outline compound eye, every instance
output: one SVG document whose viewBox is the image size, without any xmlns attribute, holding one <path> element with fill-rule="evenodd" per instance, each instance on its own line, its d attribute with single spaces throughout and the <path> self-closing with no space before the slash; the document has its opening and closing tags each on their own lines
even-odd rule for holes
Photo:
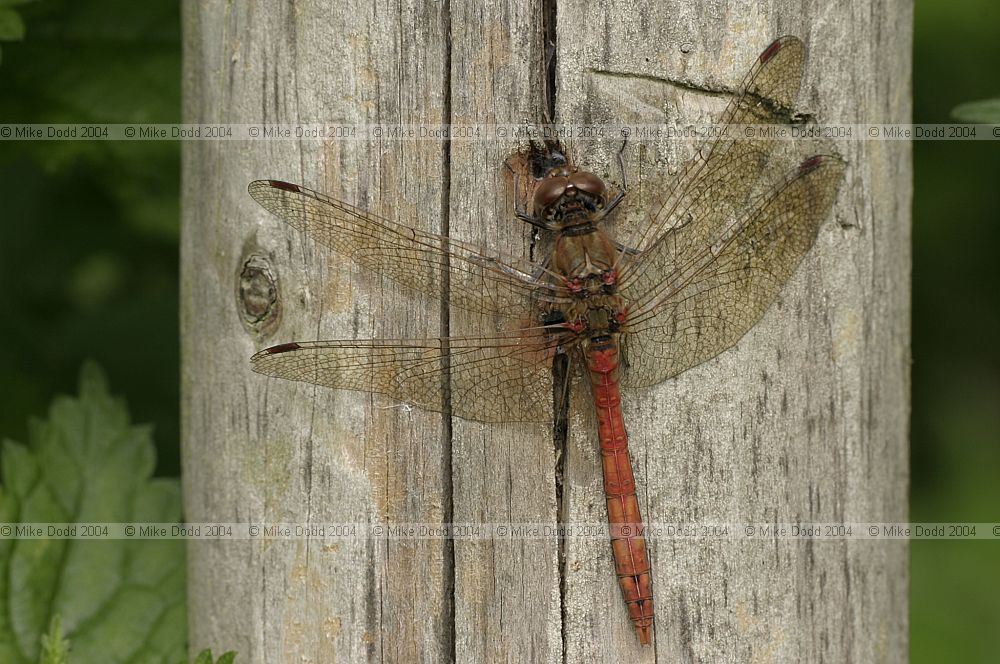
<svg viewBox="0 0 1000 664">
<path fill-rule="evenodd" d="M 571 175 L 570 180 L 570 184 L 576 188 L 586 193 L 598 198 L 603 196 L 606 190 L 603 180 L 594 174 L 586 171 L 579 171 Z"/>
<path fill-rule="evenodd" d="M 562 176 L 554 176 L 546 179 L 539 185 L 534 194 L 533 201 L 533 209 L 536 214 L 540 214 L 548 207 L 558 201 L 565 191 L 568 183 L 566 178 Z"/>
</svg>

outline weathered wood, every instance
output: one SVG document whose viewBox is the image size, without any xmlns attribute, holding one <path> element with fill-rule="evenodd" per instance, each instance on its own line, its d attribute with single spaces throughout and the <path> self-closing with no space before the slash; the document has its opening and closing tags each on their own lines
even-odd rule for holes
<svg viewBox="0 0 1000 664">
<path fill-rule="evenodd" d="M 560 584 L 557 540 L 512 538 L 508 540 L 455 542 L 455 662 L 560 662 L 562 657 Z M 543 5 L 539 0 L 451 3 L 452 121 L 457 124 L 539 122 L 543 119 L 544 52 L 541 34 Z M 456 522 L 515 523 L 555 523 L 558 519 L 555 483 L 556 465 L 551 426 L 524 424 L 486 426 L 457 419 L 453 421 L 454 514 Z M 482 140 L 451 143 L 450 232 L 453 237 L 474 242 L 512 256 L 529 256 L 533 232 L 514 217 L 503 165 L 508 156 L 525 145 L 511 140 Z M 474 321 L 470 315 L 452 310 L 453 335 L 492 329 L 488 321 Z"/>
<path fill-rule="evenodd" d="M 909 386 L 910 155 L 907 143 L 853 142 L 837 144 L 850 165 L 833 217 L 824 222 L 815 246 L 764 318 L 734 349 L 657 387 L 626 393 L 625 408 L 644 519 L 662 523 L 905 521 L 907 517 L 907 433 Z M 560 2 L 556 117 L 564 121 L 713 122 L 761 50 L 780 34 L 798 34 L 810 50 L 799 107 L 827 122 L 910 122 L 910 2 L 884 4 L 861 20 L 848 5 L 774 3 L 769 12 L 745 3 L 604 3 Z M 905 543 L 683 540 L 662 539 L 651 542 L 656 616 L 656 655 L 660 661 L 907 661 L 907 547 Z M 572 539 L 567 560 L 566 632 L 568 661 L 653 661 L 653 652 L 642 652 L 623 612 L 606 542 Z M 584 395 L 578 395 L 569 447 L 569 519 L 597 522 L 604 518 L 593 416 Z M 696 145 L 677 141 L 633 147 L 628 156 L 633 182 L 659 160 L 675 170 Z M 613 145 L 578 144 L 586 165 L 613 174 Z"/>
<path fill-rule="evenodd" d="M 562 506 L 556 504 L 557 463 L 548 426 L 487 426 L 396 407 L 379 397 L 269 380 L 249 372 L 248 356 L 263 346 L 295 339 L 461 334 L 473 321 L 453 310 L 444 326 L 436 303 L 360 272 L 262 211 L 245 193 L 249 180 L 265 177 L 296 181 L 409 224 L 526 257 L 531 233 L 513 218 L 501 165 L 514 142 L 306 140 L 185 143 L 182 308 L 184 483 L 190 521 L 359 522 L 603 522 L 605 518 L 594 420 L 585 390 L 576 389 Z M 325 547 L 320 540 L 199 542 L 189 546 L 191 648 L 237 649 L 243 661 L 730 661 L 906 661 L 906 543 L 653 540 L 651 546 L 657 614 L 654 648 L 641 650 L 625 614 L 605 540 L 569 539 L 561 567 L 558 541 L 402 541 L 360 538 Z M 838 143 L 850 166 L 833 217 L 824 222 L 816 245 L 762 322 L 731 351 L 656 388 L 627 393 L 625 409 L 644 517 L 648 522 L 905 521 L 909 360 L 909 147 L 903 143 Z M 462 123 L 539 120 L 544 106 L 542 1 L 409 6 L 333 5 L 307 0 L 296 4 L 185 2 L 185 118 L 187 122 Z M 744 5 L 685 3 L 587 5 L 557 2 L 556 106 L 558 121 L 711 121 L 761 49 L 779 34 L 799 34 L 811 50 L 799 107 L 830 122 L 909 121 L 909 2 L 893 2 L 862 18 L 822 3 L 775 3 L 767 12 Z M 627 167 L 634 183 L 652 168 L 676 167 L 693 145 L 667 142 L 630 148 Z M 575 144 L 577 161 L 615 180 L 614 142 Z M 259 314 L 269 276 L 276 280 L 277 304 Z"/>
<path fill-rule="evenodd" d="M 336 523 L 439 523 L 450 520 L 447 428 L 441 415 L 405 410 L 378 397 L 265 379 L 249 371 L 248 356 L 267 345 L 295 339 L 435 336 L 441 333 L 439 306 L 357 270 L 263 211 L 246 195 L 247 182 L 262 177 L 298 182 L 427 230 L 441 229 L 446 161 L 440 141 L 316 140 L 186 143 L 184 163 L 183 288 L 183 411 L 187 518 L 191 520 Z M 379 3 L 185 3 L 187 122 L 368 124 L 373 123 L 439 123 L 446 120 L 447 17 L 440 5 L 387 6 Z M 191 647 L 235 650 L 244 662 L 315 661 L 448 661 L 453 650 L 452 543 L 447 540 L 397 540 L 361 537 L 329 544 L 321 540 L 205 542 L 190 546 Z M 276 280 L 280 320 L 248 324 L 238 286 L 246 262 L 263 260 Z"/>
</svg>

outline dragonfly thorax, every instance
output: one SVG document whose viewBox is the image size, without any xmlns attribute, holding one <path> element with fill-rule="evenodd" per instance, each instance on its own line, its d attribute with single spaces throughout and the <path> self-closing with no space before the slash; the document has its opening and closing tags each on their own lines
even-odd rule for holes
<svg viewBox="0 0 1000 664">
<path fill-rule="evenodd" d="M 563 277 L 566 289 L 572 297 L 585 299 L 597 295 L 613 295 L 617 290 L 618 275 L 616 267 L 618 252 L 608 235 L 595 226 L 579 226 L 574 228 L 586 228 L 587 232 L 561 232 L 557 238 L 551 265 L 555 272 Z"/>
</svg>

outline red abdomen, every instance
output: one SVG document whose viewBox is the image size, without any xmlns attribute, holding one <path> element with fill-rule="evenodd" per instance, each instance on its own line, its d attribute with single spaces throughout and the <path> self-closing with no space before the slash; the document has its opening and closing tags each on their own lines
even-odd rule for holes
<svg viewBox="0 0 1000 664">
<path fill-rule="evenodd" d="M 603 473 L 613 556 L 619 583 L 627 609 L 642 645 L 650 645 L 653 625 L 653 605 L 650 568 L 643 531 L 643 526 L 635 491 L 635 482 L 628 449 L 628 439 L 622 415 L 619 385 L 619 365 L 617 341 L 611 337 L 595 341 L 587 351 L 586 356 L 598 421 Z"/>
</svg>

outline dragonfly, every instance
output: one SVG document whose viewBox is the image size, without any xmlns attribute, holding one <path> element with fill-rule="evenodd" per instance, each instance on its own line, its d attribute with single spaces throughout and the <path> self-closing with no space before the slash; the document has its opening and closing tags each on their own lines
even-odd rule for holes
<svg viewBox="0 0 1000 664">
<path fill-rule="evenodd" d="M 553 362 L 572 361 L 587 378 L 596 415 L 613 562 L 626 609 L 641 645 L 651 645 L 654 626 L 652 577 L 621 404 L 630 390 L 658 384 L 733 347 L 763 316 L 812 245 L 837 196 L 847 163 L 831 149 L 787 164 L 774 164 L 776 140 L 746 140 L 737 131 L 720 133 L 700 148 L 675 177 L 650 180 L 659 195 L 629 243 L 616 242 L 606 222 L 626 199 L 628 187 L 621 152 L 622 183 L 614 191 L 599 175 L 554 158 L 534 182 L 528 207 L 514 197 L 517 218 L 551 234 L 552 248 L 547 259 L 538 263 L 400 224 L 295 183 L 261 179 L 248 185 L 251 197 L 288 225 L 364 269 L 417 292 L 444 299 L 449 307 L 508 320 L 509 326 L 483 330 L 481 334 L 443 338 L 298 341 L 265 348 L 250 358 L 254 372 L 333 388 L 378 393 L 420 408 L 484 423 L 550 421 L 553 416 Z M 801 121 L 793 109 L 803 74 L 806 50 L 799 38 L 785 35 L 772 43 L 760 54 L 718 120 L 722 126 L 785 125 Z"/>
</svg>

